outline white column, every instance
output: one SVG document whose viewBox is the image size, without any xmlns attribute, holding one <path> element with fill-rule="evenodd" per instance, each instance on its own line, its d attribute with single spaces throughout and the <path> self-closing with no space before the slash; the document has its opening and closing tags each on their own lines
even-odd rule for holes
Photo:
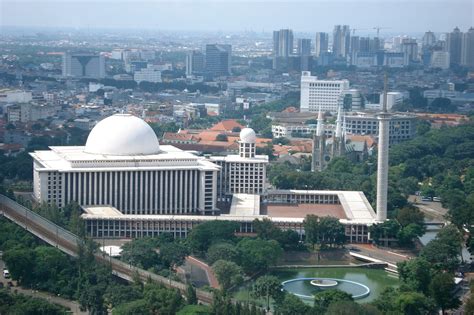
<svg viewBox="0 0 474 315">
<path fill-rule="evenodd" d="M 149 171 L 145 171 L 144 174 L 145 174 L 144 185 L 145 196 L 143 206 L 143 213 L 148 214 L 150 214 L 150 211 L 148 203 L 149 197 L 148 193 L 149 189 Z"/>
<path fill-rule="evenodd" d="M 139 171 L 135 171 L 134 174 L 135 177 L 134 182 L 134 186 L 133 188 L 135 193 L 134 196 L 134 213 L 137 214 L 139 209 L 138 208 L 138 200 L 140 197 L 140 192 L 138 189 L 138 184 L 140 172 Z"/>
<path fill-rule="evenodd" d="M 184 208 L 183 212 L 187 214 L 188 212 L 189 214 L 188 197 L 188 192 L 189 194 L 188 187 L 188 179 L 190 172 L 189 170 L 185 170 L 184 173 Z"/>
<path fill-rule="evenodd" d="M 178 198 L 179 207 L 178 205 L 179 211 L 178 213 L 182 214 L 184 211 L 184 203 L 183 205 L 184 197 L 183 195 L 184 191 L 184 170 L 180 170 L 179 173 L 179 177 L 180 181 L 179 186 L 179 190 L 177 194 L 179 199 Z"/>
<path fill-rule="evenodd" d="M 382 113 L 379 117 L 379 131 L 378 156 L 377 179 L 377 197 L 376 201 L 377 219 L 379 221 L 385 221 L 387 218 L 387 204 L 388 182 L 388 165 L 389 143 L 389 123 L 390 119 L 386 113 Z"/>
<path fill-rule="evenodd" d="M 165 171 L 164 172 L 165 177 L 164 179 L 165 185 L 164 190 L 164 194 L 162 195 L 164 198 L 164 208 L 162 211 L 165 213 L 167 213 L 168 207 L 168 196 L 170 196 L 170 187 L 168 187 L 168 179 L 169 171 L 167 170 Z"/>
<path fill-rule="evenodd" d="M 98 196 L 95 199 L 95 204 L 104 204 L 102 196 L 102 174 L 98 172 L 94 172 L 95 186 L 95 191 L 98 192 Z"/>
<path fill-rule="evenodd" d="M 172 208 L 172 214 L 174 214 L 179 213 L 178 198 L 178 193 L 179 185 L 178 187 L 179 177 L 179 171 L 175 171 L 175 176 L 173 176 L 174 180 L 174 189 L 173 194 L 174 204 Z"/>
<path fill-rule="evenodd" d="M 159 214 L 163 214 L 163 210 L 164 194 L 164 179 L 165 171 L 160 171 L 159 174 L 160 179 L 159 192 Z"/>
<path fill-rule="evenodd" d="M 124 189 L 123 190 L 124 195 L 125 193 L 124 200 L 124 205 L 125 213 L 129 214 L 128 199 L 129 195 L 128 182 L 128 176 L 129 172 L 127 170 L 126 172 L 122 172 L 124 177 L 123 184 Z"/>
<path fill-rule="evenodd" d="M 158 177 L 160 173 L 159 171 L 154 171 L 155 179 L 154 190 L 153 188 L 152 193 L 154 197 L 154 201 L 153 214 L 157 214 L 158 212 L 158 197 L 160 197 L 159 194 Z"/>
</svg>

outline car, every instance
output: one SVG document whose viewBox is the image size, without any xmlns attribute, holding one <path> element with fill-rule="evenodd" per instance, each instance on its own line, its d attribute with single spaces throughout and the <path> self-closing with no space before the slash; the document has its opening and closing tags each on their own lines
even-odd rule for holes
<svg viewBox="0 0 474 315">
<path fill-rule="evenodd" d="M 10 278 L 10 274 L 8 270 L 9 269 L 4 268 L 3 271 L 3 275 L 5 279 L 6 279 Z"/>
<path fill-rule="evenodd" d="M 432 198 L 431 197 L 421 196 L 421 200 L 424 201 L 432 201 Z"/>
<path fill-rule="evenodd" d="M 437 202 L 441 202 L 441 198 L 439 197 L 433 197 L 433 201 Z"/>
</svg>

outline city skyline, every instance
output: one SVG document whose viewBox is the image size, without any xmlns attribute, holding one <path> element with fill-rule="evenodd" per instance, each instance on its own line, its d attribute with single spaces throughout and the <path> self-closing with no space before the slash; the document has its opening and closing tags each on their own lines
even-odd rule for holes
<svg viewBox="0 0 474 315">
<path fill-rule="evenodd" d="M 242 30 L 260 32 L 269 32 L 276 29 L 289 28 L 302 32 L 330 31 L 335 24 L 348 24 L 352 28 L 360 29 L 359 34 L 374 33 L 373 27 L 377 26 L 386 27 L 384 33 L 401 32 L 422 32 L 428 30 L 439 32 L 447 32 L 456 26 L 462 29 L 467 29 L 474 24 L 474 3 L 469 0 L 457 0 L 448 2 L 439 0 L 390 1 L 381 5 L 379 1 L 367 0 L 363 2 L 349 1 L 303 1 L 289 2 L 264 0 L 253 2 L 245 0 L 228 2 L 220 1 L 144 1 L 134 2 L 125 0 L 118 3 L 107 0 L 98 1 L 80 0 L 59 1 L 53 0 L 39 1 L 23 0 L 17 1 L 5 0 L 0 3 L 1 11 L 0 26 L 89 28 L 126 29 L 130 30 L 147 29 L 184 31 L 188 30 L 199 31 L 233 31 Z"/>
</svg>

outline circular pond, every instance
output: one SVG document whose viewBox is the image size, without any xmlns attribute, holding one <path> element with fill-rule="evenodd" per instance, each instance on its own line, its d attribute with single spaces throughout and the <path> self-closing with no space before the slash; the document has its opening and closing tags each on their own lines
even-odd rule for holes
<svg viewBox="0 0 474 315">
<path fill-rule="evenodd" d="M 331 288 L 340 290 L 352 295 L 354 300 L 365 298 L 370 295 L 370 289 L 366 285 L 353 281 L 349 280 L 325 278 L 297 278 L 288 280 L 282 282 L 283 289 L 301 298 L 306 299 L 313 300 L 315 294 L 324 290 Z"/>
</svg>

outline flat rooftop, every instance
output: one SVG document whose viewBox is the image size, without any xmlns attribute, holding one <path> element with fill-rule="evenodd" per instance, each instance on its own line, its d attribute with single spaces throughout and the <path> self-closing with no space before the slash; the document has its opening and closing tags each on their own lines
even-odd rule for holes
<svg viewBox="0 0 474 315">
<path fill-rule="evenodd" d="M 298 217 L 299 218 L 304 218 L 308 215 L 315 215 L 321 217 L 329 216 L 334 217 L 340 219 L 348 219 L 343 208 L 340 204 L 311 204 L 307 203 L 293 204 L 285 204 L 281 203 L 277 204 L 273 203 L 262 206 L 262 210 L 261 214 L 268 215 L 269 217 L 292 218 Z"/>
</svg>

